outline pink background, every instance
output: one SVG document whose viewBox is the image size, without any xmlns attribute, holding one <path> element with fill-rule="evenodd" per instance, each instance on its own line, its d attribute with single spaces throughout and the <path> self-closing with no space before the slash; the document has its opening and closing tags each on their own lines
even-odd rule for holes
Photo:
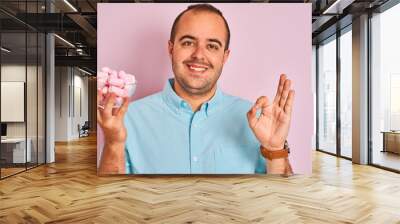
<svg viewBox="0 0 400 224">
<path fill-rule="evenodd" d="M 223 91 L 249 100 L 253 102 L 260 96 L 265 95 L 272 99 L 275 95 L 279 74 L 286 73 L 293 82 L 293 86 L 296 92 L 291 128 L 288 139 L 291 149 L 290 160 L 295 173 L 300 174 L 311 174 L 312 167 L 311 162 L 312 137 L 314 128 L 313 113 L 313 98 L 311 84 L 311 54 L 312 49 L 311 38 L 311 4 L 226 3 L 213 4 L 222 11 L 230 27 L 231 32 L 230 57 L 225 65 L 218 84 Z M 187 8 L 191 4 L 171 3 L 136 3 L 132 4 L 110 3 L 99 3 L 98 8 L 98 38 L 97 42 L 98 50 L 98 70 L 105 65 L 117 70 L 123 70 L 135 75 L 138 83 L 135 100 L 162 90 L 167 79 L 173 76 L 170 60 L 167 51 L 167 45 L 173 21 L 180 12 Z M 98 159 L 103 144 L 101 131 L 98 131 Z"/>
</svg>

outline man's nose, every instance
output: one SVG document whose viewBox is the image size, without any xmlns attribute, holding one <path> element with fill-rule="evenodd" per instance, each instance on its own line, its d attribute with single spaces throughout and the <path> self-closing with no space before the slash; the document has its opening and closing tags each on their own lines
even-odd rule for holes
<svg viewBox="0 0 400 224">
<path fill-rule="evenodd" d="M 202 46 L 197 46 L 192 54 L 192 58 L 197 58 L 195 59 L 203 60 L 205 59 L 204 50 Z"/>
</svg>

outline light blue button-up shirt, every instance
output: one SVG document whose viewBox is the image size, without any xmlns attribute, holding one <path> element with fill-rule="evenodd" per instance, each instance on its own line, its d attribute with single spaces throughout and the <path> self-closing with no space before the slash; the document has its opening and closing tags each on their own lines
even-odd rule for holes
<svg viewBox="0 0 400 224">
<path fill-rule="evenodd" d="M 214 96 L 208 102 L 203 103 L 199 111 L 193 113 L 189 104 L 177 95 L 172 88 L 173 78 L 166 83 L 163 91 L 146 97 L 130 104 L 124 120 L 128 135 L 125 146 L 126 174 L 241 174 L 264 173 L 266 168 L 264 159 L 261 155 L 259 148 L 260 144 L 249 127 L 246 114 L 252 106 L 251 102 L 221 92 L 218 88 Z"/>
</svg>

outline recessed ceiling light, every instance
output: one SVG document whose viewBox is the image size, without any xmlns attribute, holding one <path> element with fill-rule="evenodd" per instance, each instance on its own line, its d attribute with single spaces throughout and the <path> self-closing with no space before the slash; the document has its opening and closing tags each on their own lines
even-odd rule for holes
<svg viewBox="0 0 400 224">
<path fill-rule="evenodd" d="M 12 51 L 4 47 L 1 47 L 1 51 L 3 51 L 7 53 L 10 53 Z"/>
<path fill-rule="evenodd" d="M 69 2 L 67 1 L 69 0 L 64 0 L 64 1 L 73 11 L 78 12 L 78 10 Z"/>
<path fill-rule="evenodd" d="M 89 75 L 93 75 L 91 73 L 78 67 L 78 71 L 79 70 L 84 73 Z"/>
<path fill-rule="evenodd" d="M 74 45 L 70 42 L 60 36 L 56 34 L 53 35 L 68 45 L 74 48 L 75 48 L 75 45 Z"/>
<path fill-rule="evenodd" d="M 342 14 L 344 9 L 354 2 L 356 0 L 336 0 L 325 10 L 324 11 L 322 14 Z"/>
</svg>

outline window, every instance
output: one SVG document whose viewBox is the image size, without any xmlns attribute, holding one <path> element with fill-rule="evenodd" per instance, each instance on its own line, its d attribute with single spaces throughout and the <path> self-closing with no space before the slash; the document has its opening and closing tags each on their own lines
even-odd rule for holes
<svg viewBox="0 0 400 224">
<path fill-rule="evenodd" d="M 379 14 L 374 14 L 371 20 L 371 100 L 370 98 L 371 110 L 370 116 L 371 124 L 372 151 L 371 158 L 373 164 L 397 170 L 400 170 L 400 76 L 400 65 L 399 61 L 400 43 L 400 31 L 398 27 L 400 19 L 400 3 Z"/>
<path fill-rule="evenodd" d="M 318 49 L 318 117 L 319 120 L 318 124 L 318 149 L 332 153 L 336 153 L 336 37 L 334 36 L 319 46 Z"/>
<path fill-rule="evenodd" d="M 390 116 L 390 130 L 392 130 L 396 131 L 400 130 L 400 73 L 393 73 L 395 74 L 390 74 Z"/>
<path fill-rule="evenodd" d="M 340 37 L 340 123 L 340 144 L 340 154 L 345 157 L 352 158 L 352 31 L 350 26 L 343 31 Z"/>
</svg>

